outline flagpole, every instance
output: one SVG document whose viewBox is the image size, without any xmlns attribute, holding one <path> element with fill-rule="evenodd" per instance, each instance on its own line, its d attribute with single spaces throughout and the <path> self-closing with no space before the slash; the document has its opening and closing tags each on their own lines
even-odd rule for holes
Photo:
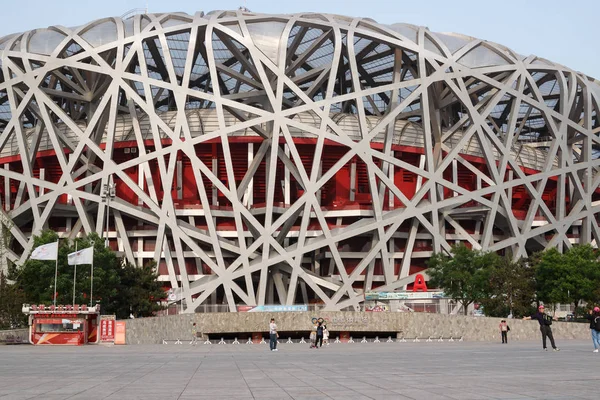
<svg viewBox="0 0 600 400">
<path fill-rule="evenodd" d="M 73 308 L 75 304 L 75 297 L 76 279 L 76 274 L 77 264 L 75 264 L 74 269 L 74 274 L 73 291 Z M 76 248 L 75 250 L 77 251 L 77 242 L 75 242 Z"/>
<path fill-rule="evenodd" d="M 56 309 L 57 286 L 57 278 L 58 258 L 58 253 L 59 239 L 57 239 L 57 252 L 56 256 L 55 273 L 54 287 L 53 300 L 53 304 Z"/>
<path fill-rule="evenodd" d="M 91 242 L 92 246 L 92 253 L 91 272 L 91 281 L 90 300 L 90 307 L 93 307 L 93 277 L 94 259 L 94 243 L 93 241 Z"/>
</svg>

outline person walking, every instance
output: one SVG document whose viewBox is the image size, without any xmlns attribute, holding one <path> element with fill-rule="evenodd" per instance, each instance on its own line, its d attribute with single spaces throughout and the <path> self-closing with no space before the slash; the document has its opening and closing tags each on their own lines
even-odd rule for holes
<svg viewBox="0 0 600 400">
<path fill-rule="evenodd" d="M 594 348 L 593 352 L 598 354 L 600 346 L 600 308 L 596 306 L 591 310 L 586 318 L 590 321 L 590 329 Z"/>
<path fill-rule="evenodd" d="M 191 331 L 192 337 L 192 342 L 191 340 L 190 344 L 196 346 L 197 342 L 197 328 L 196 323 L 193 323 Z"/>
<path fill-rule="evenodd" d="M 559 351 L 560 349 L 556 347 L 552 332 L 551 326 L 553 319 L 556 320 L 556 317 L 552 317 L 544 313 L 544 306 L 540 305 L 538 308 L 538 312 L 532 315 L 527 317 L 523 317 L 524 320 L 530 320 L 534 319 L 537 320 L 540 326 L 540 330 L 542 335 L 542 339 L 543 349 L 547 352 L 546 342 L 546 338 L 549 338 L 554 351 Z"/>
<path fill-rule="evenodd" d="M 322 347 L 323 341 L 323 327 L 322 322 L 318 322 L 317 329 L 316 341 L 315 346 L 317 348 Z"/>
<path fill-rule="evenodd" d="M 277 330 L 277 326 L 275 323 L 275 319 L 271 318 L 269 326 L 270 342 L 270 350 L 273 351 L 278 351 L 277 348 L 277 341 L 278 335 Z"/>
<path fill-rule="evenodd" d="M 508 325 L 507 324 L 506 320 L 502 320 L 499 326 L 500 332 L 501 330 L 502 343 L 505 344 L 507 343 L 507 334 L 510 329 Z"/>
</svg>

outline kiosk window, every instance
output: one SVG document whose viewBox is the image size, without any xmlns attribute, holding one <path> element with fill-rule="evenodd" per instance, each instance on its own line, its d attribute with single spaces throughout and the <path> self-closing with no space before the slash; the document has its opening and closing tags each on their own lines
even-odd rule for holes
<svg viewBox="0 0 600 400">
<path fill-rule="evenodd" d="M 56 319 L 44 319 L 42 320 L 38 320 L 36 325 L 37 325 L 36 331 L 44 333 L 47 332 L 66 332 L 83 331 L 84 327 L 84 324 L 82 320 Z"/>
</svg>

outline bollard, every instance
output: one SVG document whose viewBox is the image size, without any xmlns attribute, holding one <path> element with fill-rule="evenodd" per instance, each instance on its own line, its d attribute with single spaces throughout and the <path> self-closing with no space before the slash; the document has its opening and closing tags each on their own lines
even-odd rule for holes
<svg viewBox="0 0 600 400">
<path fill-rule="evenodd" d="M 348 342 L 346 343 L 354 343 L 353 338 L 354 337 L 350 336 Z"/>
<path fill-rule="evenodd" d="M 378 337 L 379 336 L 376 336 L 374 342 L 372 343 L 380 343 L 380 341 Z"/>
<path fill-rule="evenodd" d="M 266 342 L 264 338 L 265 337 L 261 337 L 261 340 L 259 344 L 266 344 Z"/>
<path fill-rule="evenodd" d="M 168 344 L 166 340 L 164 338 L 162 341 L 162 344 L 166 345 L 167 344 Z"/>
<path fill-rule="evenodd" d="M 209 345 L 212 344 L 209 339 L 208 336 L 206 340 L 203 344 L 207 345 L 208 343 Z"/>
<path fill-rule="evenodd" d="M 287 344 L 293 344 L 292 338 L 290 337 L 288 337 L 288 339 L 286 343 Z"/>
<path fill-rule="evenodd" d="M 179 338 L 178 338 L 176 342 L 174 343 L 177 344 L 182 344 L 182 343 Z"/>
<path fill-rule="evenodd" d="M 463 337 L 461 336 L 459 340 L 459 342 L 463 342 Z"/>
<path fill-rule="evenodd" d="M 444 340 L 443 341 L 443 336 L 439 336 L 441 337 L 438 339 L 438 342 L 443 342 Z"/>
<path fill-rule="evenodd" d="M 406 343 L 407 342 L 405 338 L 403 336 L 399 341 L 399 342 L 404 343 Z"/>
<path fill-rule="evenodd" d="M 252 339 L 253 338 L 249 337 L 247 342 L 245 343 L 248 344 L 252 345 L 253 344 Z"/>
<path fill-rule="evenodd" d="M 220 346 L 222 344 L 226 344 L 226 341 L 225 343 L 223 336 L 220 341 L 218 343 Z"/>
<path fill-rule="evenodd" d="M 416 338 L 412 341 L 414 342 L 418 342 L 416 343 L 420 342 L 419 338 L 418 337 L 414 337 Z"/>
<path fill-rule="evenodd" d="M 431 336 L 430 335 L 426 341 L 427 342 L 432 342 Z"/>
<path fill-rule="evenodd" d="M 449 342 L 454 342 L 454 340 L 452 336 L 451 336 L 449 340 Z"/>
<path fill-rule="evenodd" d="M 339 340 L 339 336 L 337 336 L 334 342 L 335 343 L 341 343 L 340 338 Z"/>
<path fill-rule="evenodd" d="M 368 343 L 367 338 L 366 340 L 366 336 L 365 335 L 361 341 L 361 343 Z"/>
<path fill-rule="evenodd" d="M 238 337 L 235 337 L 233 342 L 232 343 L 232 344 L 237 345 L 239 345 L 240 344 L 237 338 Z"/>
<path fill-rule="evenodd" d="M 389 343 L 393 343 L 392 337 L 390 336 L 389 336 L 387 341 L 385 342 Z"/>
<path fill-rule="evenodd" d="M 303 337 L 302 337 L 299 343 L 300 344 L 306 344 L 306 342 Z"/>
</svg>

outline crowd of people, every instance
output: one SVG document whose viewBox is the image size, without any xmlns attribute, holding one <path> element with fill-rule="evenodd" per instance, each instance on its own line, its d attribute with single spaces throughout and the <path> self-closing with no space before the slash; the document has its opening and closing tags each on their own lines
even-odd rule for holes
<svg viewBox="0 0 600 400">
<path fill-rule="evenodd" d="M 316 325 L 314 325 L 310 334 L 310 348 L 322 348 L 323 344 L 328 345 L 329 339 L 329 332 L 326 325 L 324 325 L 322 321 L 318 321 Z"/>
</svg>

